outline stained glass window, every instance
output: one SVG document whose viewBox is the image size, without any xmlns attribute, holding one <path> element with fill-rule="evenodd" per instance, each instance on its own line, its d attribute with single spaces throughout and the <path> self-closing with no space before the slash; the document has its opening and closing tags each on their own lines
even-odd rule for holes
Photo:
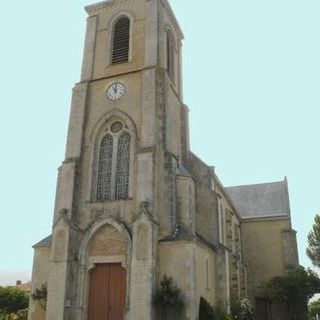
<svg viewBox="0 0 320 320">
<path fill-rule="evenodd" d="M 129 191 L 129 181 L 130 159 L 130 147 L 131 137 L 128 132 L 123 132 L 120 137 L 118 143 L 117 167 L 116 172 L 116 193 L 115 195 L 116 199 L 127 199 Z"/>
<path fill-rule="evenodd" d="M 117 133 L 121 131 L 123 127 L 122 123 L 120 122 L 114 122 L 111 126 L 111 132 L 113 133 Z"/>
<path fill-rule="evenodd" d="M 130 159 L 131 137 L 130 133 L 126 131 L 123 123 L 119 121 L 114 121 L 107 129 L 107 133 L 103 138 L 100 144 L 99 149 L 98 161 L 97 166 L 96 191 L 95 199 L 99 202 L 102 202 L 116 200 L 124 200 L 128 199 L 129 195 L 130 167 Z"/>
<path fill-rule="evenodd" d="M 112 188 L 111 184 L 112 168 L 113 144 L 113 138 L 111 135 L 107 134 L 102 140 L 100 145 L 99 154 L 98 172 L 97 187 L 97 201 L 104 201 L 111 200 L 112 196 Z"/>
</svg>

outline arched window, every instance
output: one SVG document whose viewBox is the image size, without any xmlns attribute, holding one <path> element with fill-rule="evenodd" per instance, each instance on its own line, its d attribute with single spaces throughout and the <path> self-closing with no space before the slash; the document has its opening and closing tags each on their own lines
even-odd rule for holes
<svg viewBox="0 0 320 320">
<path fill-rule="evenodd" d="M 108 133 L 102 140 L 100 144 L 99 157 L 98 171 L 97 192 L 97 201 L 104 201 L 111 200 L 111 179 L 112 169 L 113 143 L 113 137 Z"/>
<path fill-rule="evenodd" d="M 130 165 L 131 139 L 131 135 L 126 129 L 123 123 L 119 121 L 115 121 L 110 124 L 107 129 L 105 135 L 102 139 L 99 146 L 98 165 L 96 193 L 96 200 L 100 202 L 115 200 L 124 200 L 129 198 Z"/>
<path fill-rule="evenodd" d="M 128 132 L 123 132 L 119 138 L 118 147 L 117 161 L 116 180 L 116 199 L 124 199 L 128 198 L 129 186 L 129 178 L 130 156 L 130 147 L 131 137 Z"/>
<path fill-rule="evenodd" d="M 175 74 L 174 65 L 174 47 L 175 47 L 174 43 L 174 39 L 171 31 L 169 29 L 167 32 L 167 68 L 168 74 L 172 81 L 173 79 L 174 81 L 174 72 Z"/>
<path fill-rule="evenodd" d="M 117 64 L 124 63 L 129 61 L 130 34 L 130 19 L 127 17 L 120 17 L 122 18 L 118 19 L 114 26 L 113 33 L 112 56 L 112 64 Z"/>
</svg>

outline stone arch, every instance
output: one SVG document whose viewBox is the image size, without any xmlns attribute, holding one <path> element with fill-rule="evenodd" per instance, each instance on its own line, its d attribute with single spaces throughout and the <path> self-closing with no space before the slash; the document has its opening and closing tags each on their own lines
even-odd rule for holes
<svg viewBox="0 0 320 320">
<path fill-rule="evenodd" d="M 111 64 L 113 65 L 130 62 L 129 61 L 130 39 L 130 31 L 132 26 L 130 20 L 127 16 L 120 16 L 116 21 L 113 27 L 112 34 L 112 51 L 111 53 L 112 57 Z"/>
<path fill-rule="evenodd" d="M 80 284 L 77 304 L 79 308 L 78 318 L 81 320 L 87 319 L 88 309 L 90 270 L 94 268 L 96 264 L 113 263 L 121 263 L 123 268 L 127 270 L 127 282 L 126 305 L 129 306 L 130 289 L 129 285 L 131 276 L 130 264 L 131 266 L 131 255 L 132 239 L 131 234 L 125 224 L 112 217 L 108 217 L 106 218 L 102 218 L 94 223 L 84 234 L 80 246 L 79 255 L 80 267 L 80 271 L 78 275 L 78 283 Z M 108 231 L 112 233 L 111 237 L 113 242 L 120 239 L 123 245 L 117 252 L 102 244 L 99 248 L 99 242 Z M 93 249 L 91 244 L 98 243 L 98 248 Z M 106 254 L 105 256 L 101 256 L 100 254 Z"/>
<path fill-rule="evenodd" d="M 128 18 L 130 22 L 129 39 L 129 47 L 128 58 L 128 62 L 132 62 L 132 50 L 133 40 L 132 42 L 133 35 L 133 31 L 134 23 L 136 19 L 134 14 L 132 12 L 126 11 L 120 11 L 109 21 L 108 25 L 109 35 L 109 39 L 110 39 L 108 44 L 109 48 L 109 59 L 108 64 L 112 66 L 112 60 L 113 40 L 113 32 L 115 25 L 119 19 L 120 19 L 124 17 Z"/>
<path fill-rule="evenodd" d="M 177 52 L 176 45 L 176 41 L 174 33 L 172 29 L 168 26 L 166 29 L 166 64 L 167 72 L 169 76 L 173 82 L 175 81 L 176 57 Z"/>
<path fill-rule="evenodd" d="M 132 244 L 131 235 L 128 229 L 125 224 L 111 217 L 109 217 L 98 221 L 92 225 L 90 229 L 86 231 L 80 246 L 79 258 L 82 265 L 86 265 L 87 259 L 87 254 L 90 244 L 90 242 L 100 229 L 105 226 L 109 226 L 113 227 L 117 231 L 118 231 L 127 247 L 126 252 L 127 262 L 129 263 L 131 259 L 131 248 Z"/>
<path fill-rule="evenodd" d="M 96 187 L 97 181 L 98 163 L 98 159 L 99 149 L 101 141 L 105 136 L 108 128 L 111 124 L 118 121 L 122 123 L 124 127 L 123 131 L 130 133 L 130 160 L 130 168 L 128 176 L 128 199 L 133 198 L 133 190 L 132 186 L 135 175 L 135 157 L 137 146 L 137 131 L 136 126 L 133 120 L 125 113 L 121 111 L 116 109 L 112 109 L 100 118 L 97 122 L 94 128 L 90 135 L 90 161 L 92 165 L 92 169 L 90 175 L 90 188 L 89 192 L 91 201 L 96 201 Z"/>
<path fill-rule="evenodd" d="M 122 235 L 116 228 L 109 224 L 105 224 L 98 229 L 93 235 L 90 240 L 88 244 L 87 251 L 87 257 L 104 256 L 114 256 L 127 255 L 127 243 L 126 239 L 124 239 Z"/>
<path fill-rule="evenodd" d="M 133 24 L 136 18 L 134 13 L 126 10 L 121 10 L 123 11 L 118 12 L 113 18 L 109 20 L 107 28 L 112 29 L 115 24 L 120 18 L 125 17 L 129 18 L 131 24 Z"/>
<path fill-rule="evenodd" d="M 102 116 L 97 122 L 94 127 L 90 135 L 90 145 L 93 145 L 95 142 L 99 133 L 101 133 L 105 127 L 106 124 L 110 119 L 115 118 L 122 119 L 120 120 L 124 121 L 127 126 L 129 131 L 133 133 L 136 138 L 137 134 L 137 129 L 135 123 L 131 117 L 126 113 L 118 109 L 114 108 L 109 111 Z M 111 82 L 110 82 L 107 86 L 108 88 L 111 83 Z"/>
<path fill-rule="evenodd" d="M 175 31 L 168 23 L 165 28 L 165 34 L 167 37 L 168 32 L 172 34 L 171 35 L 173 40 L 174 47 L 173 47 L 175 52 L 177 52 L 178 48 L 178 42 L 177 38 L 178 39 Z"/>
</svg>

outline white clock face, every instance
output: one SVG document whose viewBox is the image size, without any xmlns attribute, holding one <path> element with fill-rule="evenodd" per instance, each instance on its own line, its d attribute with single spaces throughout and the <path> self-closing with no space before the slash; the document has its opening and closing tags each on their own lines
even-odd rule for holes
<svg viewBox="0 0 320 320">
<path fill-rule="evenodd" d="M 114 101 L 119 99 L 123 96 L 125 92 L 125 88 L 124 84 L 123 84 L 119 82 L 114 82 L 116 83 L 111 84 L 107 90 L 106 95 L 109 100 Z"/>
</svg>

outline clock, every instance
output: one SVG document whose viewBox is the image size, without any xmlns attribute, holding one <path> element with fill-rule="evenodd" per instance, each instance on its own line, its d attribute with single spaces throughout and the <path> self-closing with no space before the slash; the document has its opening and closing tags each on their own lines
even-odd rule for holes
<svg viewBox="0 0 320 320">
<path fill-rule="evenodd" d="M 125 91 L 125 85 L 120 82 L 115 82 L 110 85 L 107 90 L 106 93 L 107 98 L 112 101 L 115 101 L 119 99 L 124 95 Z"/>
</svg>

